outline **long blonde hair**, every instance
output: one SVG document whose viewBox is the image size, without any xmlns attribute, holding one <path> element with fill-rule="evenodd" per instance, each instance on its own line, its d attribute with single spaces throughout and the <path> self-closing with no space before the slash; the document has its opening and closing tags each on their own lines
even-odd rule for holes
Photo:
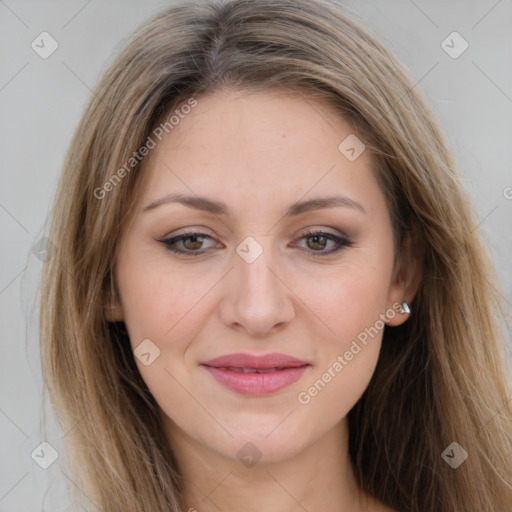
<svg viewBox="0 0 512 512">
<path fill-rule="evenodd" d="M 69 449 L 72 471 L 74 500 L 87 507 L 94 502 L 102 512 L 181 511 L 183 483 L 159 421 L 158 407 L 137 370 L 123 323 L 108 323 L 105 318 L 105 305 L 115 290 L 113 267 L 120 236 L 132 218 L 134 205 L 148 180 L 147 158 L 126 166 L 164 116 L 188 100 L 226 88 L 265 90 L 281 86 L 309 98 L 326 98 L 342 117 L 350 121 L 373 155 L 374 169 L 387 198 L 394 225 L 397 249 L 407 233 L 413 234 L 422 254 L 423 275 L 410 320 L 399 327 L 385 329 L 379 362 L 367 390 L 349 414 L 349 448 L 359 486 L 393 508 L 405 512 L 510 512 L 512 501 L 512 411 L 501 322 L 503 312 L 495 276 L 474 227 L 478 223 L 461 183 L 438 123 L 414 83 L 394 56 L 352 17 L 336 5 L 318 0 L 236 0 L 225 3 L 189 3 L 169 7 L 143 25 L 101 79 L 80 121 L 67 154 L 51 218 L 49 240 L 56 246 L 43 268 L 40 332 L 43 375 Z M 446 463 L 441 454 L 455 441 L 468 452 L 468 457 L 456 470 Z"/>
</svg>

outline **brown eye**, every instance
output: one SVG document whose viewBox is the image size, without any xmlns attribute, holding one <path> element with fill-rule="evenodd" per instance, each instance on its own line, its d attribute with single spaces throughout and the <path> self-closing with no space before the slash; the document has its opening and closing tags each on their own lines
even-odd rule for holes
<svg viewBox="0 0 512 512">
<path fill-rule="evenodd" d="M 308 241 L 307 243 L 309 248 L 316 250 L 320 250 L 325 248 L 328 239 L 324 236 L 318 235 L 314 235 L 309 237 L 308 236 Z"/>
<path fill-rule="evenodd" d="M 353 244 L 348 238 L 335 235 L 331 233 L 319 231 L 312 231 L 304 234 L 301 238 L 301 240 L 306 240 L 306 248 L 311 255 L 316 256 L 327 256 L 335 253 L 346 247 L 351 247 Z M 327 250 L 323 250 L 329 245 L 330 242 L 334 247 Z"/>
<path fill-rule="evenodd" d="M 191 250 L 195 250 L 200 249 L 203 242 L 203 236 L 192 235 L 187 237 L 180 240 L 183 242 L 183 246 L 187 249 Z M 187 243 L 187 241 L 191 241 L 191 243 Z"/>
<path fill-rule="evenodd" d="M 350 247 L 354 244 L 347 238 L 338 236 L 331 233 L 318 231 L 312 231 L 303 235 L 300 240 L 306 240 L 306 249 L 312 256 L 326 256 L 337 252 L 346 247 Z M 163 239 L 157 240 L 164 245 L 167 250 L 186 256 L 197 256 L 205 254 L 209 248 L 204 248 L 205 241 L 209 239 L 214 240 L 208 235 L 203 233 L 189 232 L 167 239 Z M 330 243 L 334 246 L 328 250 L 324 250 Z"/>
<path fill-rule="evenodd" d="M 207 239 L 214 240 L 209 235 L 202 233 L 189 232 L 167 239 L 161 239 L 157 241 L 161 242 L 167 250 L 180 254 L 185 255 L 198 256 L 206 253 L 206 250 L 203 245 Z"/>
</svg>

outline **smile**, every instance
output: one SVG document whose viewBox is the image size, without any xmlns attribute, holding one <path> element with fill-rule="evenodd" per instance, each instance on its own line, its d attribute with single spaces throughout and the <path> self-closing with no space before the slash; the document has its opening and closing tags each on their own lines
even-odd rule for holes
<svg viewBox="0 0 512 512">
<path fill-rule="evenodd" d="M 251 368 L 221 368 L 206 366 L 204 368 L 209 371 L 216 381 L 225 387 L 236 393 L 244 395 L 262 396 L 277 392 L 297 381 L 309 366 L 308 364 L 303 366 L 290 368 L 274 368 L 263 370 L 259 370 Z"/>
</svg>

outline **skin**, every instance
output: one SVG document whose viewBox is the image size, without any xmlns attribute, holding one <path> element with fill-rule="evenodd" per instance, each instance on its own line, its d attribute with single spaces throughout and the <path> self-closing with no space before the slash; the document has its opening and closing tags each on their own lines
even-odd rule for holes
<svg viewBox="0 0 512 512">
<path fill-rule="evenodd" d="M 371 170 L 371 156 L 368 149 L 351 162 L 337 148 L 352 131 L 350 125 L 322 101 L 305 99 L 282 90 L 260 93 L 225 91 L 197 98 L 199 104 L 167 134 L 150 155 L 150 182 L 141 197 L 134 220 L 121 239 L 114 271 L 118 296 L 107 312 L 110 321 L 125 321 L 133 349 L 149 338 L 161 353 L 148 367 L 136 358 L 140 373 L 161 408 L 163 424 L 185 482 L 185 507 L 199 511 L 260 510 L 392 511 L 357 488 L 348 453 L 348 427 L 346 415 L 364 392 L 374 372 L 381 346 L 382 330 L 307 404 L 298 402 L 298 394 L 309 389 L 350 347 L 353 340 L 395 304 L 412 300 L 418 283 L 417 264 L 405 253 L 401 266 L 395 266 L 392 227 L 385 198 Z M 282 352 L 312 363 L 298 381 L 274 394 L 258 397 L 240 395 L 220 385 L 199 363 L 232 352 L 259 354 Z M 225 202 L 232 215 L 221 216 L 169 202 L 143 212 L 144 207 L 174 191 Z M 292 217 L 283 217 L 284 209 L 296 201 L 342 194 L 359 203 L 364 210 L 345 206 L 312 211 Z M 158 240 L 181 234 L 186 230 L 207 234 L 202 243 L 189 239 L 174 245 L 185 251 L 206 251 L 199 257 L 173 254 Z M 338 246 L 334 241 L 302 237 L 311 228 L 350 238 L 352 244 L 331 255 L 314 256 Z M 248 263 L 234 250 L 248 236 L 254 237 L 264 251 L 254 262 Z M 249 442 L 256 446 L 262 458 L 250 468 L 241 463 L 236 453 Z M 387 323 L 392 327 L 406 321 L 409 315 L 396 313 Z"/>
</svg>

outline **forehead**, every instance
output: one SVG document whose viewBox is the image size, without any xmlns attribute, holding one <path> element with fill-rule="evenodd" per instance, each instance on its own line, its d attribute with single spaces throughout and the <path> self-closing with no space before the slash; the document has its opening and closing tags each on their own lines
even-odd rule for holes
<svg viewBox="0 0 512 512">
<path fill-rule="evenodd" d="M 214 150 L 219 149 L 215 156 L 226 156 L 223 151 L 227 148 L 236 151 L 242 143 L 245 155 L 264 158 L 266 154 L 282 154 L 284 150 L 293 147 L 295 153 L 300 152 L 311 153 L 313 149 L 325 150 L 329 144 L 334 144 L 336 150 L 338 137 L 343 133 L 349 133 L 353 131 L 347 121 L 334 111 L 333 107 L 325 101 L 281 89 L 273 89 L 265 92 L 234 91 L 229 90 L 198 97 L 196 106 L 178 119 L 174 116 L 177 125 L 165 134 L 157 152 L 185 147 L 189 149 L 208 149 L 211 157 Z M 311 142 L 301 150 L 297 144 L 306 140 Z"/>
<path fill-rule="evenodd" d="M 227 204 L 231 202 L 239 209 L 255 205 L 291 203 L 307 195 L 318 196 L 335 193 L 358 196 L 379 191 L 372 172 L 369 151 L 364 151 L 354 160 L 350 161 L 340 149 L 340 144 L 349 137 L 354 137 L 352 126 L 325 101 L 277 89 L 263 92 L 226 91 L 196 98 L 197 105 L 187 113 L 179 112 L 179 120 L 168 133 L 164 133 L 152 154 L 149 169 L 151 175 L 144 199 L 146 203 L 172 192 L 222 197 Z"/>
</svg>

